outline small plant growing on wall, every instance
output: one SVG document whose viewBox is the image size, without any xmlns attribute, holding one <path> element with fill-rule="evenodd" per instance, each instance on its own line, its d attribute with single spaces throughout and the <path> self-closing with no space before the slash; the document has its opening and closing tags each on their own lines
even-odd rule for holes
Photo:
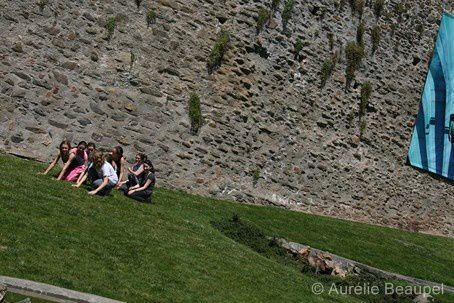
<svg viewBox="0 0 454 303">
<path fill-rule="evenodd" d="M 300 38 L 297 38 L 295 43 L 294 52 L 294 56 L 295 60 L 296 60 L 300 61 L 301 55 L 300 56 L 303 46 L 303 44 Z"/>
<path fill-rule="evenodd" d="M 282 23 L 284 31 L 286 31 L 288 23 L 292 16 L 293 11 L 295 2 L 295 0 L 287 0 L 285 3 L 284 8 L 282 12 Z"/>
<path fill-rule="evenodd" d="M 332 74 L 334 70 L 336 62 L 332 58 L 325 60 L 322 66 L 321 73 L 321 82 L 320 87 L 323 88 L 326 84 L 327 81 Z"/>
<path fill-rule="evenodd" d="M 361 19 L 364 11 L 364 7 L 365 5 L 364 0 L 355 0 L 354 3 L 354 11 L 358 14 L 359 18 L 360 19 Z"/>
<path fill-rule="evenodd" d="M 364 47 L 364 37 L 365 27 L 364 22 L 360 22 L 360 24 L 358 26 L 356 34 L 356 40 L 358 44 L 362 47 Z"/>
<path fill-rule="evenodd" d="M 341 9 L 342 10 L 345 6 L 347 2 L 347 0 L 339 0 L 339 9 Z"/>
<path fill-rule="evenodd" d="M 149 9 L 146 15 L 147 28 L 149 28 L 152 23 L 153 25 L 156 21 L 156 13 L 153 9 Z"/>
<path fill-rule="evenodd" d="M 254 184 L 255 186 L 260 178 L 260 169 L 257 168 L 257 169 L 252 172 L 253 185 Z"/>
<path fill-rule="evenodd" d="M 49 0 L 39 0 L 37 4 L 39 8 L 40 12 L 43 12 L 45 8 L 49 3 Z"/>
<path fill-rule="evenodd" d="M 259 11 L 257 21 L 256 30 L 258 34 L 268 22 L 271 16 L 271 14 L 269 10 L 264 8 L 261 8 Z"/>
<path fill-rule="evenodd" d="M 349 42 L 346 47 L 345 50 L 345 54 L 347 63 L 346 70 L 346 89 L 349 87 L 354 78 L 355 74 L 355 72 L 359 66 L 364 56 L 364 48 L 360 45 L 354 42 Z"/>
<path fill-rule="evenodd" d="M 416 30 L 418 33 L 418 39 L 420 40 L 422 37 L 424 32 L 424 28 L 423 24 L 419 23 L 416 26 Z"/>
<path fill-rule="evenodd" d="M 132 70 L 134 64 L 137 59 L 135 54 L 131 49 L 130 54 L 130 70 Z"/>
<path fill-rule="evenodd" d="M 208 71 L 210 74 L 221 65 L 221 62 L 224 55 L 227 50 L 228 44 L 230 40 L 230 34 L 227 32 L 221 32 L 221 33 L 216 41 L 210 54 L 208 60 L 207 65 Z"/>
<path fill-rule="evenodd" d="M 194 93 L 192 93 L 189 100 L 189 116 L 191 127 L 191 133 L 196 135 L 199 131 L 203 123 L 203 120 L 201 110 L 200 99 L 198 95 Z"/>
<path fill-rule="evenodd" d="M 395 4 L 394 11 L 399 20 L 403 19 L 402 18 L 402 16 L 407 10 L 407 9 L 404 3 L 402 1 Z"/>
<path fill-rule="evenodd" d="M 397 25 L 394 23 L 390 25 L 390 33 L 391 37 L 395 37 L 394 36 L 397 30 Z"/>
<path fill-rule="evenodd" d="M 137 9 L 140 9 L 140 6 L 143 0 L 135 0 L 135 3 L 137 7 Z"/>
<path fill-rule="evenodd" d="M 347 114 L 346 118 L 347 122 L 347 125 L 350 127 L 351 126 L 353 121 L 355 117 L 355 111 L 351 111 Z"/>
<path fill-rule="evenodd" d="M 107 29 L 107 40 L 110 41 L 114 33 L 116 26 L 116 18 L 114 17 L 112 17 L 108 19 L 105 25 L 106 31 Z"/>
<path fill-rule="evenodd" d="M 358 14 L 360 19 L 361 19 L 363 14 L 364 8 L 364 4 L 365 6 L 364 0 L 349 0 L 349 2 L 351 9 L 353 13 L 357 13 Z"/>
<path fill-rule="evenodd" d="M 373 5 L 374 13 L 377 19 L 379 19 L 382 14 L 384 10 L 384 0 L 375 0 Z"/>
<path fill-rule="evenodd" d="M 379 26 L 377 25 L 373 27 L 371 32 L 372 48 L 372 53 L 373 55 L 376 51 L 378 49 L 381 37 L 381 31 Z"/>
<path fill-rule="evenodd" d="M 272 12 L 273 11 L 277 11 L 277 10 L 279 7 L 281 0 L 272 0 L 271 5 Z"/>
<path fill-rule="evenodd" d="M 360 98 L 359 115 L 360 119 L 365 116 L 366 112 L 367 104 L 368 106 L 369 101 L 372 91 L 372 86 L 370 82 L 364 82 L 361 87 Z"/>
<path fill-rule="evenodd" d="M 329 43 L 330 50 L 333 50 L 334 46 L 334 36 L 332 32 L 328 32 L 327 35 Z"/>
<path fill-rule="evenodd" d="M 362 119 L 360 123 L 360 139 L 362 139 L 366 130 L 367 124 L 366 119 Z"/>
</svg>

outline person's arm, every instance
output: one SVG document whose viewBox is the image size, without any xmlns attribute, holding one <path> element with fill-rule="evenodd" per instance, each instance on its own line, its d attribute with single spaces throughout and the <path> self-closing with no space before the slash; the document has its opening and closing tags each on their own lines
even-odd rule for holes
<svg viewBox="0 0 454 303">
<path fill-rule="evenodd" d="M 100 186 L 93 190 L 89 192 L 88 193 L 88 194 L 93 195 L 95 195 L 100 191 L 107 186 L 109 181 L 108 177 L 104 177 L 103 180 L 103 181 Z"/>
<path fill-rule="evenodd" d="M 123 156 L 120 160 L 120 175 L 118 177 L 118 181 L 116 185 L 117 189 L 119 186 L 120 188 L 121 182 L 123 179 L 125 168 L 125 160 Z"/>
<path fill-rule="evenodd" d="M 132 188 L 128 191 L 128 195 L 131 195 L 132 193 L 144 190 L 150 186 L 151 182 L 151 181 L 149 178 L 142 187 L 134 188 L 136 189 Z"/>
<path fill-rule="evenodd" d="M 78 180 L 77 180 L 76 184 L 72 185 L 74 187 L 79 188 L 86 180 L 88 176 L 88 172 L 87 174 L 86 171 L 80 175 Z"/>
<path fill-rule="evenodd" d="M 142 175 L 143 169 L 143 165 L 142 165 L 135 171 L 131 171 L 134 175 L 139 176 L 141 173 Z"/>
<path fill-rule="evenodd" d="M 60 157 L 60 153 L 59 153 L 56 158 L 52 161 L 48 167 L 43 173 L 43 175 L 47 175 L 47 174 L 57 163 Z"/>
<path fill-rule="evenodd" d="M 75 154 L 71 153 L 69 156 L 68 160 L 65 164 L 58 177 L 57 180 L 61 180 L 63 177 L 68 168 L 75 156 Z"/>
<path fill-rule="evenodd" d="M 133 190 L 138 188 L 141 186 L 138 184 L 135 185 L 130 187 L 129 190 Z"/>
<path fill-rule="evenodd" d="M 76 184 L 80 182 L 81 182 L 82 179 L 85 177 L 85 178 L 83 182 L 82 180 L 82 184 L 86 179 L 86 178 L 85 174 L 86 176 L 88 169 L 89 168 L 85 165 L 84 169 L 79 176 L 76 182 Z"/>
<path fill-rule="evenodd" d="M 84 166 L 86 170 L 88 166 L 88 160 L 89 162 L 88 157 L 88 156 L 86 152 L 84 150 Z"/>
</svg>

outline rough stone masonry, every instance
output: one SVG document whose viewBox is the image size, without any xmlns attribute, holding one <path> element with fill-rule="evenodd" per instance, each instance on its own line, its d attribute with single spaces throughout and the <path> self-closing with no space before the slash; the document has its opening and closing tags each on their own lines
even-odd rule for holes
<svg viewBox="0 0 454 303">
<path fill-rule="evenodd" d="M 374 12 L 375 0 L 357 1 L 364 4 L 362 15 L 345 0 L 296 1 L 285 32 L 281 23 L 286 0 L 282 0 L 263 29 L 257 32 L 257 19 L 261 8 L 269 9 L 271 1 L 221 0 L 168 0 L 142 1 L 138 9 L 134 0 L 99 1 L 85 0 L 63 1 L 52 0 L 14 1 L 0 0 L 0 150 L 7 152 L 49 161 L 62 139 L 93 141 L 104 147 L 122 145 L 129 160 L 138 152 L 146 152 L 156 166 L 160 186 L 178 188 L 192 193 L 247 202 L 276 205 L 307 212 L 450 236 L 454 236 L 454 188 L 451 183 L 406 166 L 406 156 L 427 70 L 443 9 L 454 10 L 453 4 L 443 4 L 439 1 L 385 1 L 383 11 L 378 18 Z M 346 88 L 346 63 L 345 46 L 356 39 L 359 22 L 364 24 L 364 57 L 350 86 Z M 207 60 L 220 31 L 230 32 L 230 43 L 219 70 L 207 73 Z M 187 103 L 191 93 L 199 94 L 204 123 L 198 134 L 191 134 Z M 359 123 L 360 91 L 364 82 L 371 82 L 372 94 Z M 321 88 L 322 65 L 336 54 L 338 60 L 325 86 Z M 378 50 L 372 55 L 371 30 L 377 26 L 381 30 Z M 114 16 L 116 22 L 112 38 L 108 41 L 105 23 Z M 151 9 L 156 15 L 156 21 L 147 26 L 146 15 Z M 294 54 L 298 39 L 302 48 L 298 57 Z"/>
</svg>

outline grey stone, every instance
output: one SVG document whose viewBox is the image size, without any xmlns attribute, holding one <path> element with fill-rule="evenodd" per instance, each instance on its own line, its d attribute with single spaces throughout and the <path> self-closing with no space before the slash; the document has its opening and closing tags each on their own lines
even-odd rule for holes
<svg viewBox="0 0 454 303">
<path fill-rule="evenodd" d="M 103 135 L 99 133 L 92 133 L 91 138 L 95 141 L 97 142 L 101 142 L 103 139 Z"/>
<path fill-rule="evenodd" d="M 68 77 L 64 74 L 54 70 L 53 73 L 54 76 L 56 81 L 57 81 L 62 84 L 67 85 L 68 85 Z"/>
<path fill-rule="evenodd" d="M 14 87 L 11 93 L 12 98 L 13 97 L 20 98 L 24 98 L 26 94 L 26 90 L 23 89 L 18 87 Z"/>
<path fill-rule="evenodd" d="M 68 126 L 68 124 L 54 120 L 55 119 L 48 119 L 48 123 L 53 126 L 57 128 L 64 129 L 66 129 Z"/>
<path fill-rule="evenodd" d="M 76 70 L 74 69 L 78 68 L 78 64 L 75 62 L 71 61 L 67 61 L 63 63 L 62 62 L 61 66 L 66 69 L 72 70 Z"/>
<path fill-rule="evenodd" d="M 105 113 L 104 111 L 100 109 L 100 108 L 96 103 L 92 102 L 91 101 L 90 106 L 91 110 L 96 113 L 100 115 L 104 115 Z"/>
<path fill-rule="evenodd" d="M 151 87 L 141 87 L 140 90 L 142 93 L 158 97 L 162 97 L 163 95 L 158 89 Z"/>
<path fill-rule="evenodd" d="M 10 138 L 13 143 L 22 143 L 20 142 L 24 141 L 24 139 L 21 134 L 18 134 L 11 136 L 11 138 Z"/>
<path fill-rule="evenodd" d="M 16 43 L 12 48 L 15 52 L 19 53 L 23 53 L 24 52 L 23 47 L 21 43 Z"/>
<path fill-rule="evenodd" d="M 47 131 L 41 128 L 33 126 L 28 126 L 26 127 L 25 128 L 25 129 L 36 134 L 46 134 L 47 132 Z"/>
<path fill-rule="evenodd" d="M 118 121 L 120 122 L 125 120 L 126 118 L 124 114 L 118 113 L 114 113 L 110 116 L 113 120 Z"/>
<path fill-rule="evenodd" d="M 99 57 L 97 53 L 95 52 L 91 52 L 90 57 L 92 61 L 97 62 L 99 59 Z"/>
<path fill-rule="evenodd" d="M 31 80 L 30 76 L 20 71 L 17 71 L 13 73 L 15 74 L 15 75 L 24 80 L 28 82 L 29 81 Z"/>
<path fill-rule="evenodd" d="M 92 124 L 92 123 L 89 119 L 85 118 L 81 118 L 77 120 L 82 126 L 86 126 L 90 124 Z"/>
</svg>

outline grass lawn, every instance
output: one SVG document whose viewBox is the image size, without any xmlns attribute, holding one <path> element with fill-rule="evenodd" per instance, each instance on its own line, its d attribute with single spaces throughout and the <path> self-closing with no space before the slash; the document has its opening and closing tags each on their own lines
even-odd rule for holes
<svg viewBox="0 0 454 303">
<path fill-rule="evenodd" d="M 228 238 L 211 226 L 210 222 L 238 213 L 242 219 L 252 222 L 269 234 L 310 245 L 387 270 L 454 286 L 454 254 L 454 240 L 364 224 L 316 216 L 269 207 L 264 207 L 214 200 L 165 189 L 156 189 L 153 205 L 138 203 L 122 196 L 117 191 L 110 197 L 89 197 L 85 189 L 72 189 L 69 183 L 52 180 L 49 176 L 35 175 L 44 168 L 44 164 L 0 155 L 0 263 L 0 274 L 37 281 L 130 302 L 196 301 L 209 302 L 262 302 L 266 301 L 313 302 L 361 302 L 358 298 L 312 294 L 310 286 L 317 281 L 314 277 L 302 275 L 296 269 L 268 259 Z"/>
</svg>

